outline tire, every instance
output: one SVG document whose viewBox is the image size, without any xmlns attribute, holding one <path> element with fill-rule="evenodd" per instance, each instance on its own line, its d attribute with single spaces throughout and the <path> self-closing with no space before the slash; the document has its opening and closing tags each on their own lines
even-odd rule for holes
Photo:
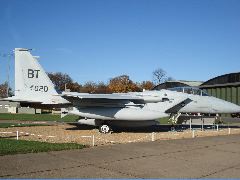
<svg viewBox="0 0 240 180">
<path fill-rule="evenodd" d="M 111 130 L 110 126 L 106 124 L 103 124 L 99 126 L 99 132 L 102 133 L 106 134 L 111 132 Z"/>
</svg>

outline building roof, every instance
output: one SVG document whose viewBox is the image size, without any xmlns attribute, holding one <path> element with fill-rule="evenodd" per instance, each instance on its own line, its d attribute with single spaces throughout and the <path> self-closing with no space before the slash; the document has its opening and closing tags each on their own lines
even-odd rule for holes
<svg viewBox="0 0 240 180">
<path fill-rule="evenodd" d="M 200 81 L 192 81 L 180 80 L 176 80 L 174 81 L 167 81 L 158 85 L 153 88 L 153 90 L 167 89 L 170 88 L 179 87 L 188 86 L 197 87 L 199 86 L 204 82 Z"/>
<path fill-rule="evenodd" d="M 170 88 L 187 86 L 203 88 L 219 87 L 230 86 L 240 86 L 240 72 L 235 72 L 237 73 L 231 73 L 218 76 L 211 79 L 205 82 L 199 81 L 189 81 L 183 80 L 167 81 L 158 85 L 153 88 L 153 90 L 167 89 Z"/>
<path fill-rule="evenodd" d="M 201 85 L 203 82 L 204 81 L 189 81 L 183 80 L 180 80 L 176 81 L 166 81 L 169 82 L 177 82 L 185 84 L 189 86 L 197 87 Z"/>
<path fill-rule="evenodd" d="M 225 75 L 218 76 L 209 80 L 205 82 L 200 86 L 201 88 L 208 87 L 213 87 L 230 86 L 236 86 L 240 85 L 240 72 L 236 72 L 238 73 L 223 74 Z"/>
</svg>

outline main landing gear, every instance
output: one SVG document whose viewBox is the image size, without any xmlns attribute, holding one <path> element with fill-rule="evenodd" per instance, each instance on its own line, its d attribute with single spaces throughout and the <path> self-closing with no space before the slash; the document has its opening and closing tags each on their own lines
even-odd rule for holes
<svg viewBox="0 0 240 180">
<path fill-rule="evenodd" d="M 106 124 L 103 124 L 99 126 L 99 132 L 102 133 L 106 134 L 111 132 L 111 127 L 110 126 Z"/>
</svg>

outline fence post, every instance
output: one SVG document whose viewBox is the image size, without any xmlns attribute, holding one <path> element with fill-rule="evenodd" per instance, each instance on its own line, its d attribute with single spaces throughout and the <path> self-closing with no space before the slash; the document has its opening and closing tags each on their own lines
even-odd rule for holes
<svg viewBox="0 0 240 180">
<path fill-rule="evenodd" d="M 19 137 L 19 131 L 16 131 L 17 139 L 18 141 Z"/>
<path fill-rule="evenodd" d="M 217 123 L 217 131 L 219 131 L 219 125 Z"/>
<path fill-rule="evenodd" d="M 190 118 L 190 131 L 192 131 L 192 118 Z"/>
<path fill-rule="evenodd" d="M 152 134 L 152 141 L 156 140 L 155 139 L 154 137 L 155 133 L 153 131 Z"/>
<path fill-rule="evenodd" d="M 192 134 L 192 138 L 195 138 L 195 130 L 193 128 Z"/>
<path fill-rule="evenodd" d="M 228 134 L 231 134 L 231 128 L 229 126 L 228 130 Z"/>
<path fill-rule="evenodd" d="M 92 145 L 94 148 L 95 144 L 95 136 L 93 134 L 92 139 Z"/>
</svg>

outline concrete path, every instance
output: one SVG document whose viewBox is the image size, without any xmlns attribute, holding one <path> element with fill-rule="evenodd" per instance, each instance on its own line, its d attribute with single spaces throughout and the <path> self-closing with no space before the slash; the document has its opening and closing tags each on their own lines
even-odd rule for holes
<svg viewBox="0 0 240 180">
<path fill-rule="evenodd" d="M 229 136 L 210 137 L 191 139 L 186 139 L 166 141 L 160 141 L 144 143 L 135 143 L 91 148 L 80 150 L 63 151 L 46 153 L 0 156 L 0 177 L 3 178 L 240 178 L 240 135 L 231 135 Z"/>
</svg>

